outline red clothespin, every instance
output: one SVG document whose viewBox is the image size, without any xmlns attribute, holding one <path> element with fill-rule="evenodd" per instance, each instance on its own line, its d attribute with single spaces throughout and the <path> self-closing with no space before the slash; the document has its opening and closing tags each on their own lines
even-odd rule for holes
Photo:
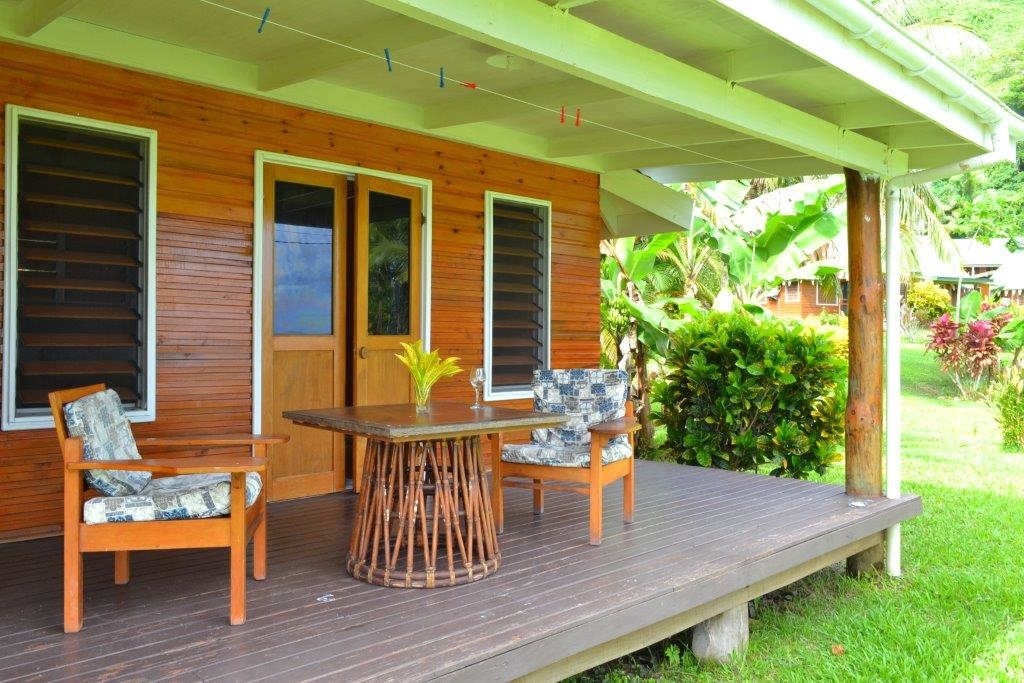
<svg viewBox="0 0 1024 683">
<path fill-rule="evenodd" d="M 575 120 L 575 125 L 576 127 L 580 127 L 581 123 L 581 109 L 577 107 L 576 111 Z"/>
<path fill-rule="evenodd" d="M 566 106 L 562 105 L 560 113 L 560 123 L 564 124 L 565 122 L 565 107 Z"/>
</svg>

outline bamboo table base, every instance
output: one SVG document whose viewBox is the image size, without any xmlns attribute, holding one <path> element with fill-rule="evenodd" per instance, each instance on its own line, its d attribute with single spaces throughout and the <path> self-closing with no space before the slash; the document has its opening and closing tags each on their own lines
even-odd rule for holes
<svg viewBox="0 0 1024 683">
<path fill-rule="evenodd" d="M 346 568 L 356 578 L 378 586 L 426 588 L 463 584 L 484 578 L 498 569 L 501 560 L 481 457 L 479 436 L 394 443 L 371 439 L 367 445 L 364 474 Z"/>
</svg>

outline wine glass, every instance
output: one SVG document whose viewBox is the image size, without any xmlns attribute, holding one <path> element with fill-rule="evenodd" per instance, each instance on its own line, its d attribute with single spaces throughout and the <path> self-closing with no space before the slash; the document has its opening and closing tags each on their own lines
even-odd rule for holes
<svg viewBox="0 0 1024 683">
<path fill-rule="evenodd" d="M 471 372 L 469 381 L 475 392 L 475 398 L 474 402 L 470 407 L 474 409 L 478 409 L 483 407 L 480 401 L 480 392 L 486 381 L 486 374 L 483 368 L 476 368 Z"/>
</svg>

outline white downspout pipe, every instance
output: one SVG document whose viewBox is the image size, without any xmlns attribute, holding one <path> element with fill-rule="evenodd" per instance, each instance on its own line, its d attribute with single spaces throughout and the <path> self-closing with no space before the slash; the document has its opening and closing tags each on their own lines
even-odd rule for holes
<svg viewBox="0 0 1024 683">
<path fill-rule="evenodd" d="M 885 287 L 885 347 L 886 369 L 885 388 L 886 462 L 885 497 L 892 499 L 901 497 L 902 471 L 901 440 L 902 436 L 901 390 L 901 314 L 900 279 L 902 246 L 900 236 L 900 188 L 890 182 L 886 188 L 886 264 Z M 885 557 L 887 573 L 892 576 L 902 575 L 901 556 L 901 526 L 897 524 L 888 529 L 885 536 Z"/>
<path fill-rule="evenodd" d="M 907 174 L 889 179 L 886 185 L 886 287 L 885 320 L 886 395 L 884 421 L 886 428 L 886 471 L 885 494 L 886 498 L 900 498 L 902 484 L 902 461 L 901 446 L 902 432 L 900 360 L 901 340 L 900 281 L 901 242 L 900 237 L 900 189 L 1003 162 L 1016 160 L 1015 146 L 1011 138 L 1008 126 L 1005 122 L 997 128 L 993 138 L 993 151 L 959 162 Z M 901 548 L 901 529 L 899 523 L 886 531 L 886 570 L 892 576 L 902 575 Z"/>
</svg>

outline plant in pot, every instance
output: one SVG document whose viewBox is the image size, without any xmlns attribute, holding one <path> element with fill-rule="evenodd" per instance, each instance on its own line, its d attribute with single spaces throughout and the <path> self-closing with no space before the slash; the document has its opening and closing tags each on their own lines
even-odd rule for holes
<svg viewBox="0 0 1024 683">
<path fill-rule="evenodd" d="M 428 410 L 427 405 L 432 387 L 441 378 L 452 376 L 462 371 L 457 363 L 460 358 L 452 357 L 441 359 L 438 350 L 428 352 L 423 349 L 422 340 L 417 340 L 412 344 L 402 343 L 403 354 L 394 354 L 408 369 L 414 385 L 416 412 L 425 414 Z"/>
</svg>

